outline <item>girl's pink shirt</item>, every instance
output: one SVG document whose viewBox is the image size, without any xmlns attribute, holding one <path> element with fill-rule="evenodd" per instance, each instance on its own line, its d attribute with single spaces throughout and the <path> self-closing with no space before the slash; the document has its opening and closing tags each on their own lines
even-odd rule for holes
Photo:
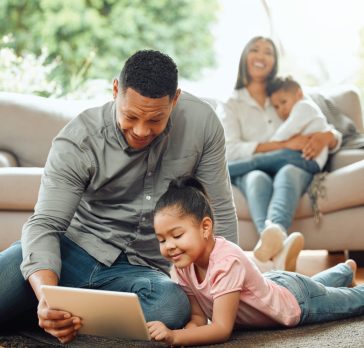
<svg viewBox="0 0 364 348">
<path fill-rule="evenodd" d="M 248 327 L 260 327 L 275 326 L 279 324 L 286 326 L 294 326 L 298 324 L 300 320 L 301 310 L 297 301 L 293 294 L 287 289 L 264 277 L 264 276 L 239 246 L 228 241 L 221 237 L 215 237 L 216 242 L 213 250 L 210 255 L 209 264 L 204 282 L 199 283 L 197 279 L 193 263 L 188 267 L 181 269 L 175 268 L 179 283 L 187 294 L 195 297 L 207 317 L 212 319 L 213 303 L 214 299 L 229 292 L 240 291 L 240 302 L 236 320 L 236 324 Z"/>
</svg>

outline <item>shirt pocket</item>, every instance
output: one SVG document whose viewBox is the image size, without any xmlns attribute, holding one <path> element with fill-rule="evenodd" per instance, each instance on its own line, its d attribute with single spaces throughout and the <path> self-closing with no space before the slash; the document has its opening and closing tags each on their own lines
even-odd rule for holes
<svg viewBox="0 0 364 348">
<path fill-rule="evenodd" d="M 160 171 L 163 180 L 171 181 L 172 180 L 182 176 L 190 175 L 194 174 L 198 164 L 197 161 L 197 154 L 195 154 L 190 156 L 178 159 L 164 159 L 161 164 L 161 171 Z"/>
<path fill-rule="evenodd" d="M 194 175 L 195 172 L 198 165 L 198 158 L 196 154 L 190 156 L 178 159 L 168 159 L 162 160 L 161 164 L 160 173 L 160 178 L 159 182 L 157 195 L 160 196 L 167 190 L 169 183 L 173 180 L 182 176 L 190 175 Z"/>
</svg>

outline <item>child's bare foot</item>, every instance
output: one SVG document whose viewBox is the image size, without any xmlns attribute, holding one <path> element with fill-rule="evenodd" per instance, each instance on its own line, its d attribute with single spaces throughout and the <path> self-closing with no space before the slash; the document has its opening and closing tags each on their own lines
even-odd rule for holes
<svg viewBox="0 0 364 348">
<path fill-rule="evenodd" d="M 356 276 L 357 266 L 356 262 L 352 259 L 349 259 L 345 261 L 345 264 L 351 268 L 353 273 L 353 279 L 351 284 L 350 287 L 352 287 L 356 286 L 356 281 L 355 283 Z"/>
</svg>

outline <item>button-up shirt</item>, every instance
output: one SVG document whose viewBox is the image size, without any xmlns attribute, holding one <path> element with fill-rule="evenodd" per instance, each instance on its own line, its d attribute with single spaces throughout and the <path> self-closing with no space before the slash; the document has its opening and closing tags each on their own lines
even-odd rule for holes
<svg viewBox="0 0 364 348">
<path fill-rule="evenodd" d="M 26 279 L 37 270 L 50 269 L 60 276 L 61 262 L 59 235 L 63 233 L 100 262 L 108 266 L 112 265 L 121 252 L 125 253 L 130 263 L 160 269 L 165 272 L 169 272 L 169 264 L 160 254 L 158 242 L 154 234 L 152 213 L 156 202 L 166 190 L 171 180 L 183 175 L 193 175 L 203 183 L 209 195 L 215 214 L 215 232 L 233 242 L 237 242 L 237 221 L 226 164 L 224 131 L 213 109 L 206 103 L 187 93 L 183 93 L 171 115 L 166 129 L 146 148 L 139 150 L 131 149 L 117 125 L 114 101 L 100 107 L 88 109 L 73 119 L 54 139 L 45 167 L 35 212 L 24 226 L 22 236 L 23 262 L 21 266 L 22 272 Z"/>
</svg>

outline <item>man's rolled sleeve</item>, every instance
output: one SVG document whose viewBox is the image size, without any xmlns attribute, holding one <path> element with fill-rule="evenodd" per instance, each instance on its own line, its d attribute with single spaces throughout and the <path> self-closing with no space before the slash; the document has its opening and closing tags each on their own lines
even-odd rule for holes
<svg viewBox="0 0 364 348">
<path fill-rule="evenodd" d="M 59 256 L 58 257 L 50 250 L 46 250 L 48 251 L 43 251 L 35 253 L 31 252 L 24 257 L 21 266 L 21 271 L 25 280 L 26 280 L 34 273 L 40 270 L 52 270 L 60 279 L 61 267 L 61 260 Z"/>
</svg>

